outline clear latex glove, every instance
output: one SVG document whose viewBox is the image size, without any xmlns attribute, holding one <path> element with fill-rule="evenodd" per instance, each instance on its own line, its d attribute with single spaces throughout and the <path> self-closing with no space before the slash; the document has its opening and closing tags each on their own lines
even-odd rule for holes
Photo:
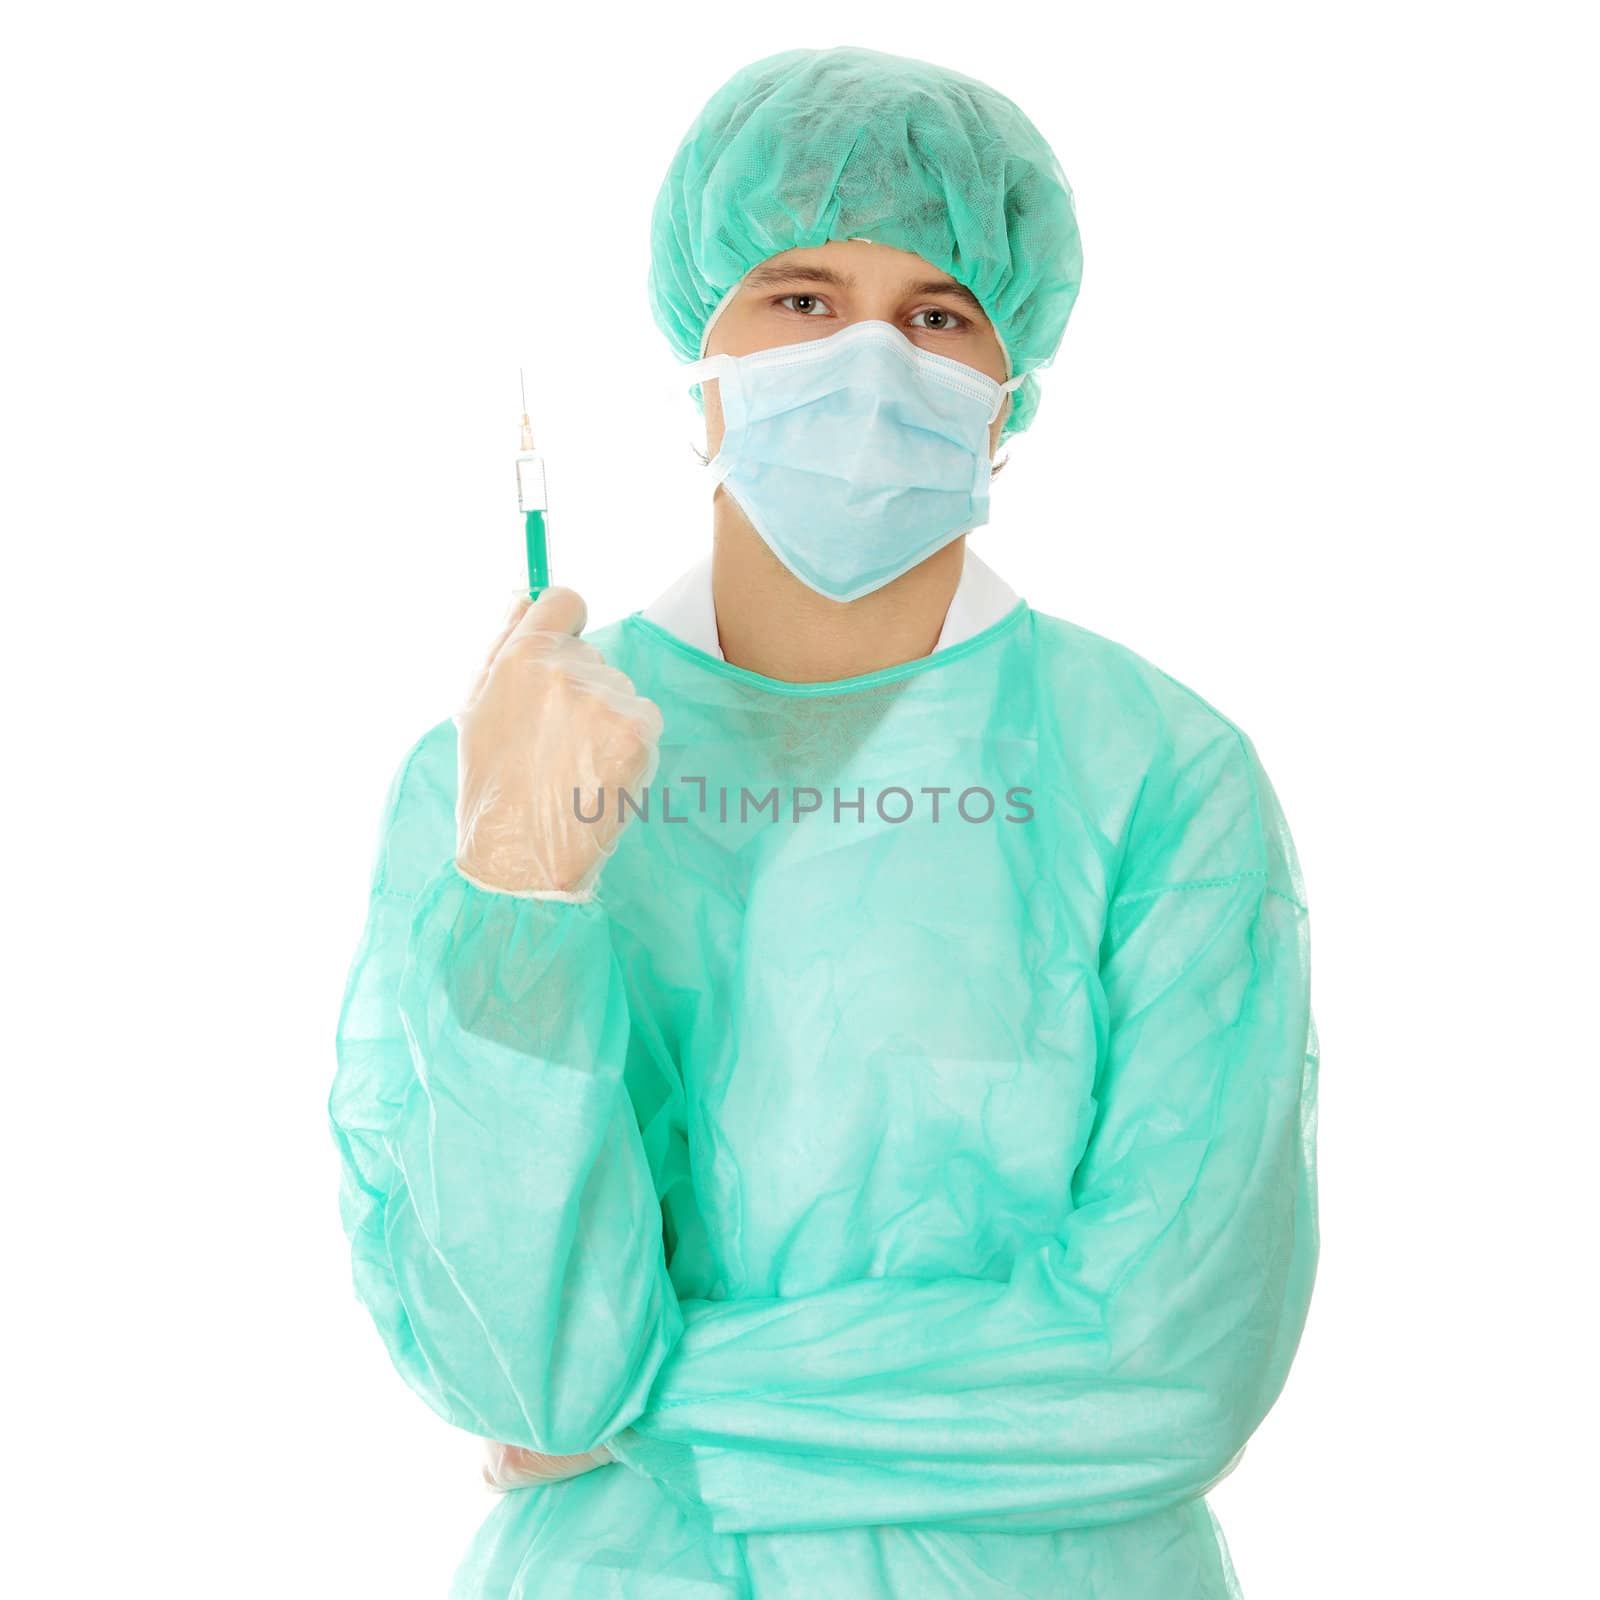
<svg viewBox="0 0 1600 1600">
<path fill-rule="evenodd" d="M 532 604 L 519 596 L 463 707 L 454 719 L 458 730 L 457 866 L 468 879 L 490 890 L 586 899 L 621 830 L 619 788 L 638 794 L 654 777 L 662 720 L 657 706 L 635 693 L 632 682 L 578 636 L 586 622 L 586 607 L 574 590 L 549 588 Z"/>
<path fill-rule="evenodd" d="M 501 1492 L 574 1477 L 614 1461 L 614 1457 L 603 1443 L 588 1453 L 574 1456 L 543 1455 L 523 1448 L 487 1441 L 482 1475 L 486 1484 Z"/>
</svg>

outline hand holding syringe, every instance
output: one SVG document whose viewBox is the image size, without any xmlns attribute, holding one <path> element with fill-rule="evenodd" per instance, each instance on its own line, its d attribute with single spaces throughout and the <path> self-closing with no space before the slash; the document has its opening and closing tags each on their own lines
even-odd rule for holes
<svg viewBox="0 0 1600 1600">
<path fill-rule="evenodd" d="M 470 880 L 488 889 L 586 899 L 605 859 L 613 850 L 624 819 L 616 803 L 600 808 L 596 797 L 619 787 L 635 790 L 649 782 L 655 770 L 662 715 L 593 645 L 581 640 L 587 610 L 579 594 L 549 584 L 544 468 L 524 409 L 516 473 L 527 547 L 528 598 L 518 596 L 455 722 L 458 730 L 457 865 Z M 590 802 L 582 812 L 572 804 L 575 792 Z"/>
</svg>

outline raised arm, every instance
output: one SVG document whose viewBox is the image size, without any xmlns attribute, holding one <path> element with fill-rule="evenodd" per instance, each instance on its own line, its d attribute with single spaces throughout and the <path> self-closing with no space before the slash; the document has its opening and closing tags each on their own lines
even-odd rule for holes
<svg viewBox="0 0 1600 1600">
<path fill-rule="evenodd" d="M 1054 1530 L 1127 1520 L 1194 1498 L 1227 1472 L 1283 1385 L 1307 1309 L 1317 1251 L 1313 1153 L 1316 1058 L 1310 1015 L 1306 918 L 1290 839 L 1250 744 L 1224 725 L 1205 755 L 1148 784 L 1107 919 L 1100 962 L 1108 1025 L 1096 1086 L 1097 1121 L 1074 1183 L 1074 1209 L 1059 1236 L 1041 1237 L 1005 1280 L 866 1280 L 792 1300 L 685 1304 L 685 1334 L 664 1365 L 647 1409 L 611 1448 L 731 1532 L 908 1522 L 974 1529 Z"/>
<path fill-rule="evenodd" d="M 597 862 L 581 862 L 558 884 L 549 850 L 519 887 L 516 839 L 493 805 L 527 808 L 511 777 L 472 766 L 457 746 L 487 736 L 468 711 L 418 744 L 391 787 L 372 889 L 370 913 L 341 1012 L 330 1114 L 343 1165 L 342 1209 L 353 1252 L 356 1284 L 403 1376 L 441 1416 L 472 1432 L 542 1453 L 575 1454 L 591 1449 L 637 1414 L 682 1321 L 664 1262 L 660 1202 L 628 1086 L 629 1074 L 671 1073 L 636 1041 L 631 1062 L 628 1007 L 604 909 L 583 895 Z M 674 1086 L 661 1082 L 645 1097 L 654 1116 L 682 1111 Z M 517 743 L 525 758 L 558 769 L 555 747 L 541 756 L 537 729 Z M 525 693 L 551 665 L 512 661 Z"/>
</svg>

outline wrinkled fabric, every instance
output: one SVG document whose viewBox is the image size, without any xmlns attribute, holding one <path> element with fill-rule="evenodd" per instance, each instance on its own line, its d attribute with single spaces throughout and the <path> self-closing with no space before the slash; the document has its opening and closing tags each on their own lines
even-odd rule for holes
<svg viewBox="0 0 1600 1600">
<path fill-rule="evenodd" d="M 1012 375 L 1028 375 L 1014 396 L 1001 437 L 1026 430 L 1039 404 L 1037 371 L 1056 356 L 1082 279 L 1082 251 L 1071 189 L 1050 146 L 1016 104 L 984 83 L 931 63 L 853 47 L 789 50 L 744 67 L 716 91 L 683 139 L 659 191 L 652 218 L 649 296 L 655 320 L 682 361 L 698 358 L 703 334 L 724 297 L 753 266 L 782 251 L 860 237 L 920 256 L 974 293 L 1006 348 Z"/>
<path fill-rule="evenodd" d="M 455 1596 L 1064 1596 L 1088 1600 L 1239 1594 L 1205 1491 L 1229 1471 L 1284 1383 L 1308 1306 L 1318 1247 L 1314 1160 L 1316 1072 L 1304 890 L 1279 804 L 1249 739 L 1196 696 L 1122 647 L 1021 605 L 963 643 L 891 670 L 831 685 L 784 685 L 710 658 L 635 615 L 587 636 L 663 713 L 659 773 L 586 904 L 512 898 L 469 884 L 454 867 L 455 728 L 442 723 L 416 745 L 391 787 L 367 927 L 344 1004 L 332 1107 L 357 1284 L 402 1375 L 441 1416 L 486 1438 L 563 1456 L 607 1444 L 619 1463 L 503 1496 L 457 1574 Z"/>
</svg>

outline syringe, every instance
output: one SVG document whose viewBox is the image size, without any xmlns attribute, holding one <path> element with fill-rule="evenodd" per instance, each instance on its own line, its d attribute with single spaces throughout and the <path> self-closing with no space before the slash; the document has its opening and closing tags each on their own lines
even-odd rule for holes
<svg viewBox="0 0 1600 1600">
<path fill-rule="evenodd" d="M 550 585 L 546 521 L 547 511 L 547 493 L 543 460 L 535 447 L 526 402 L 524 373 L 519 369 L 522 404 L 520 443 L 516 464 L 519 505 L 524 521 L 529 597 L 534 600 Z"/>
</svg>

